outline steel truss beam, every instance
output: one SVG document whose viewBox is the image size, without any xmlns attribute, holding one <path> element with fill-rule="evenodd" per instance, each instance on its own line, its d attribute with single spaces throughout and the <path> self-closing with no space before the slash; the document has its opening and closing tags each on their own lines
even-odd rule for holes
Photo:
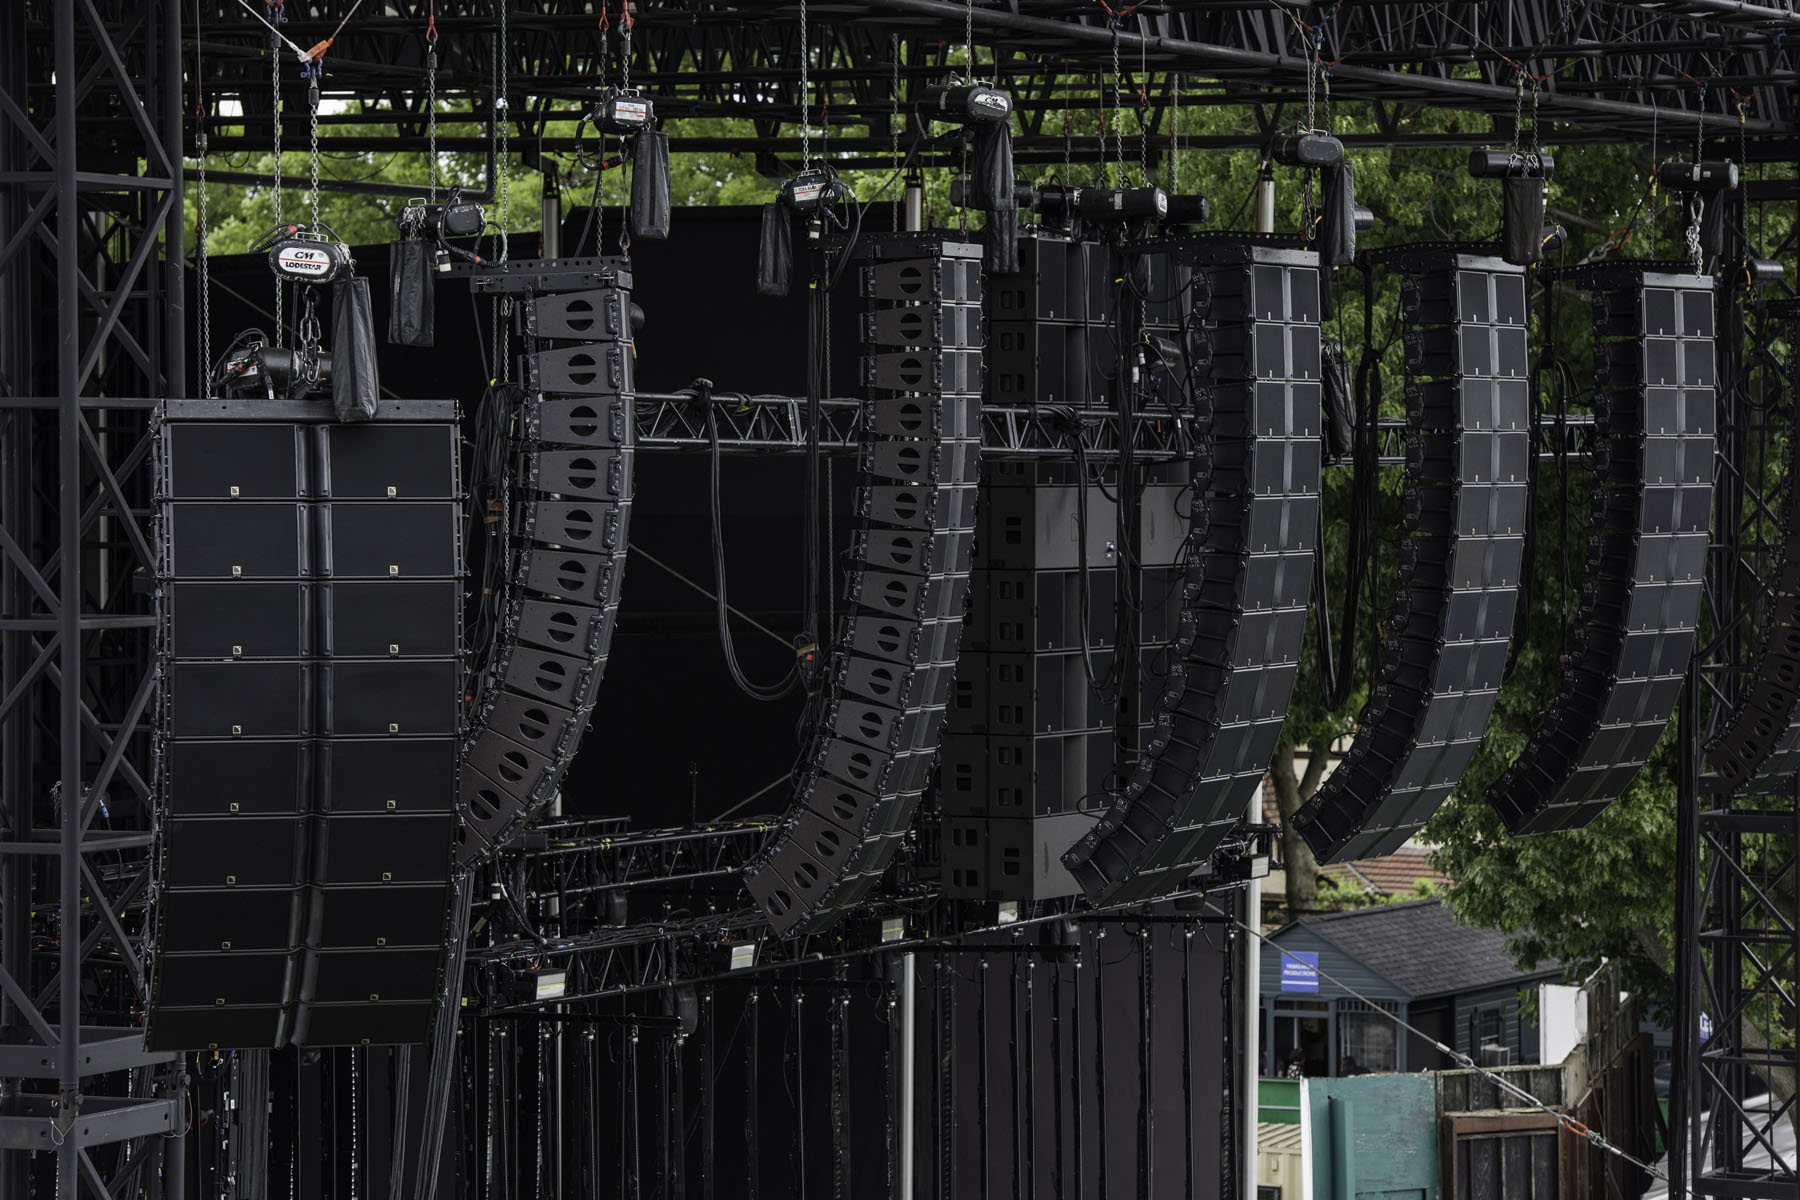
<svg viewBox="0 0 1800 1200">
<path fill-rule="evenodd" d="M 1772 307 L 1731 281 L 1718 289 L 1719 450 L 1715 489 L 1715 541 L 1705 583 L 1704 644 L 1698 649 L 1681 708 L 1678 769 L 1676 1018 L 1672 1104 L 1671 1194 L 1751 1198 L 1794 1195 L 1800 1165 L 1775 1153 L 1771 1140 L 1776 1125 L 1793 1121 L 1793 1103 L 1754 1104 L 1784 1077 L 1790 1094 L 1800 1057 L 1793 1040 L 1800 939 L 1795 907 L 1800 874 L 1800 780 L 1764 781 L 1735 796 L 1704 770 L 1700 747 L 1727 722 L 1754 667 L 1768 613 L 1794 480 L 1774 478 L 1787 440 L 1797 435 L 1793 364 L 1777 362 L 1769 349 L 1786 337 L 1792 302 Z M 1742 237 L 1744 210 L 1741 202 L 1726 220 L 1734 240 Z M 1729 246 L 1721 262 L 1740 261 L 1746 246 Z M 1792 199 L 1774 192 L 1754 199 Z M 1712 1034 L 1700 1039 L 1703 1016 Z"/>
<path fill-rule="evenodd" d="M 1232 144 L 1260 145 L 1275 126 L 1302 115 L 1313 63 L 1328 64 L 1324 98 L 1371 105 L 1384 140 L 1402 142 L 1408 111 L 1427 106 L 1465 110 L 1490 119 L 1461 140 L 1511 136 L 1515 113 L 1532 108 L 1560 139 L 1646 142 L 1653 133 L 1697 121 L 1721 135 L 1758 137 L 1794 131 L 1795 13 L 1785 6 L 1711 2 L 1566 4 L 1558 0 L 1439 3 L 1380 0 L 1320 9 L 1306 26 L 1286 6 L 1212 3 L 1134 10 L 1123 18 L 1053 0 L 1020 0 L 972 10 L 981 69 L 1016 96 L 1023 157 L 1055 158 L 1063 112 L 1121 103 L 1134 111 L 1127 131 L 1150 130 L 1152 153 L 1161 149 L 1179 75 L 1182 104 L 1254 106 L 1259 127 Z M 791 3 L 670 0 L 640 12 L 632 36 L 631 82 L 655 97 L 662 117 L 733 116 L 753 120 L 754 136 L 744 147 L 766 164 L 789 149 L 774 140 L 801 120 L 799 10 Z M 954 0 L 870 0 L 811 16 L 809 119 L 829 136 L 864 131 L 842 146 L 875 162 L 892 135 L 894 116 L 962 62 L 965 7 Z M 546 135 L 551 121 L 573 121 L 618 74 L 618 34 L 575 0 L 508 0 L 506 60 L 514 135 L 528 155 L 565 144 Z M 426 0 L 400 0 L 381 12 L 361 12 L 328 55 L 327 98 L 351 102 L 335 119 L 395 125 L 388 149 L 421 145 Z M 267 149 L 271 103 L 268 33 L 233 0 L 202 0 L 197 42 L 207 53 L 213 148 Z M 492 118 L 498 25 L 492 0 L 451 0 L 437 5 L 439 96 L 474 121 Z M 288 38 L 309 46 L 336 29 L 342 7 L 325 0 L 286 0 Z M 288 60 L 283 85 L 290 146 L 303 149 L 305 88 Z M 1117 43 L 1122 74 L 1116 97 L 1103 85 Z M 683 141 L 677 128 L 676 150 L 714 148 Z"/>
<path fill-rule="evenodd" d="M 984 454 L 1014 457 L 1057 456 L 1073 454 L 1073 436 L 1078 431 L 1085 455 L 1100 461 L 1116 457 L 1121 447 L 1116 413 L 1068 409 L 984 406 L 981 412 Z M 805 398 L 767 395 L 746 397 L 716 392 L 712 401 L 722 452 L 800 452 L 806 447 Z M 639 450 L 704 451 L 710 447 L 706 410 L 691 392 L 637 395 L 638 445 Z M 1189 455 L 1190 432 L 1186 418 L 1167 411 L 1137 413 L 1132 424 L 1135 454 L 1142 461 L 1174 460 Z M 821 441 L 826 452 L 849 453 L 857 449 L 861 401 L 848 398 L 823 399 Z"/>
<path fill-rule="evenodd" d="M 573 844 L 557 848 L 558 826 L 546 830 L 550 845 L 503 857 L 499 872 L 519 904 L 491 903 L 485 925 L 499 931 L 487 946 L 470 948 L 467 960 L 480 991 L 467 1000 L 472 1011 L 489 1016 L 730 977 L 807 962 L 937 949 L 950 937 L 976 937 L 1019 925 L 1063 920 L 1190 920 L 1189 916 L 1148 917 L 1132 906 L 1096 909 L 1073 897 L 999 911 L 993 904 L 943 901 L 934 889 L 908 879 L 907 863 L 899 864 L 900 883 L 871 906 L 864 917 L 838 925 L 828 934 L 789 940 L 772 935 L 761 909 L 736 907 L 745 896 L 735 876 L 769 832 L 767 823 L 745 822 L 689 830 L 636 833 L 580 831 L 579 822 L 560 831 L 579 835 Z M 601 925 L 609 897 L 635 888 L 651 888 L 678 876 L 690 892 L 696 879 L 722 879 L 712 914 L 650 924 Z M 1268 853 L 1272 828 L 1261 827 L 1220 849 L 1202 890 L 1209 895 L 1241 885 L 1250 858 Z M 541 1001 L 530 983 L 540 971 L 565 971 L 565 993 Z"/>
<path fill-rule="evenodd" d="M 12 1031 L 0 1060 L 0 1197 L 179 1193 L 183 1185 L 185 1108 L 178 1055 L 145 1053 L 132 1019 L 143 998 L 141 943 L 150 834 L 147 725 L 156 700 L 148 653 L 153 617 L 137 583 L 155 573 L 147 527 L 148 412 L 141 398 L 184 390 L 183 227 L 181 212 L 181 20 L 178 0 L 67 0 L 4 6 L 0 16 L 0 334 L 0 785 L 0 1026 Z"/>
</svg>

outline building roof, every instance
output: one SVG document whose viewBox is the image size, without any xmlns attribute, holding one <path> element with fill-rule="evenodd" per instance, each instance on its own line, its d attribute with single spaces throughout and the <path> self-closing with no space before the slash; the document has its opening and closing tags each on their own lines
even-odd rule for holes
<svg viewBox="0 0 1800 1200">
<path fill-rule="evenodd" d="M 1558 969 L 1524 972 L 1515 967 L 1499 931 L 1458 924 L 1444 903 L 1430 899 L 1301 917 L 1272 936 L 1278 943 L 1285 932 L 1301 925 L 1418 998 L 1479 989 L 1514 982 L 1559 976 Z"/>
<path fill-rule="evenodd" d="M 1422 881 L 1441 887 L 1448 885 L 1448 878 L 1431 865 L 1429 860 L 1430 850 L 1424 847 L 1404 846 L 1390 855 L 1321 867 L 1321 876 L 1331 876 L 1343 885 L 1388 896 L 1405 895 L 1413 892 L 1416 884 Z"/>
</svg>

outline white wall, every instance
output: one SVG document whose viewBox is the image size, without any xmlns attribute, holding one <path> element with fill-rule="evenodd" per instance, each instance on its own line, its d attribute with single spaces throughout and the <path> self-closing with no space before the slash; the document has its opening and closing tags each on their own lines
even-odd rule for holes
<svg viewBox="0 0 1800 1200">
<path fill-rule="evenodd" d="M 1546 983 L 1539 985 L 1538 1000 L 1539 1062 L 1546 1065 L 1559 1065 L 1580 1041 L 1582 1019 L 1581 991 L 1578 987 Z"/>
</svg>

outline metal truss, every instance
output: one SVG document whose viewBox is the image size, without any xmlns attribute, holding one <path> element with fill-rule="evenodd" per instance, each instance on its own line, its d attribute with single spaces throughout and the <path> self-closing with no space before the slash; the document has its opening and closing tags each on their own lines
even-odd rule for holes
<svg viewBox="0 0 1800 1200">
<path fill-rule="evenodd" d="M 1146 918 L 1139 905 L 1095 908 L 1079 897 L 1003 905 L 942 900 L 934 884 L 917 877 L 903 858 L 894 885 L 860 916 L 821 934 L 790 940 L 774 936 L 760 907 L 739 907 L 745 896 L 737 875 L 768 837 L 770 825 L 762 821 L 685 830 L 640 832 L 586 830 L 581 823 L 545 828 L 543 845 L 520 851 L 497 872 L 512 896 L 491 902 L 487 925 L 498 931 L 488 945 L 468 950 L 468 962 L 479 991 L 467 1003 L 481 1015 L 525 1011 L 801 964 L 897 952 L 971 949 L 968 939 L 1011 927 L 1063 920 L 1199 920 L 1201 915 Z M 1269 855 L 1273 827 L 1255 827 L 1223 846 L 1191 895 L 1212 894 L 1242 886 L 1253 858 Z M 686 908 L 709 894 L 716 911 L 701 915 L 623 923 L 626 891 L 680 884 Z M 543 972 L 564 971 L 563 992 L 540 1000 L 534 982 Z"/>
<path fill-rule="evenodd" d="M 1532 108 L 1560 142 L 1644 142 L 1695 121 L 1715 134 L 1754 137 L 1792 133 L 1798 15 L 1787 4 L 1566 2 L 1558 0 L 1311 6 L 1214 2 L 1130 9 L 1123 18 L 1056 0 L 1017 0 L 971 10 L 980 71 L 1013 93 L 1020 118 L 1014 158 L 1023 165 L 1060 162 L 1073 151 L 1093 159 L 1100 145 L 1093 130 L 1070 136 L 1060 115 L 1124 101 L 1150 155 L 1163 153 L 1176 104 L 1249 106 L 1257 119 L 1245 132 L 1187 141 L 1196 148 L 1265 145 L 1274 129 L 1304 116 L 1309 73 L 1323 64 L 1323 98 L 1369 105 L 1378 132 L 1356 141 L 1472 145 L 1512 136 L 1515 115 Z M 631 82 L 655 98 L 661 117 L 740 117 L 753 122 L 750 138 L 674 134 L 673 150 L 745 153 L 767 174 L 785 172 L 800 153 L 799 10 L 793 3 L 672 0 L 644 8 L 633 27 Z M 897 116 L 963 63 L 965 6 L 952 0 L 869 0 L 810 14 L 810 123 L 825 133 L 814 145 L 844 166 L 888 164 Z M 527 163 L 575 148 L 562 122 L 573 122 L 618 75 L 618 33 L 576 0 L 506 0 L 507 111 Z M 350 105 L 321 119 L 335 150 L 424 149 L 423 92 L 427 0 L 399 0 L 359 15 L 327 56 L 326 96 Z M 267 151 L 271 141 L 270 35 L 234 0 L 202 0 L 197 40 L 207 54 L 211 143 L 215 152 Z M 500 19 L 491 0 L 437 3 L 438 92 L 467 122 L 493 119 Z M 335 30 L 343 8 L 329 0 L 285 0 L 287 38 L 308 47 Z M 1457 133 L 1417 134 L 1407 120 L 1422 107 L 1460 109 L 1486 118 Z M 305 91 L 291 60 L 283 69 L 288 147 L 304 149 Z M 957 160 L 955 148 L 923 140 L 914 161 L 941 165 Z M 381 134 L 330 138 L 337 123 L 392 125 Z M 480 152 L 486 138 L 440 137 L 441 150 Z M 1122 72 L 1115 98 L 1105 82 L 1116 48 Z"/>
<path fill-rule="evenodd" d="M 1771 1141 L 1776 1125 L 1794 1120 L 1794 1102 L 1760 1101 L 1784 1075 L 1790 1095 L 1800 1058 L 1794 1039 L 1800 934 L 1794 907 L 1800 883 L 1800 779 L 1751 784 L 1737 796 L 1704 770 L 1700 748 L 1730 717 L 1759 652 L 1759 631 L 1770 618 L 1771 585 L 1784 533 L 1784 502 L 1797 481 L 1780 478 L 1783 449 L 1796 432 L 1791 366 L 1775 359 L 1770 348 L 1784 339 L 1793 302 L 1770 304 L 1729 279 L 1717 291 L 1719 426 L 1714 545 L 1705 585 L 1704 642 L 1698 650 L 1680 712 L 1678 782 L 1675 1085 L 1672 1095 L 1672 1193 L 1738 1197 L 1792 1196 L 1800 1179 L 1800 1165 L 1777 1154 Z M 1721 261 L 1737 261 L 1745 247 L 1735 246 Z M 1741 206 L 1728 227 L 1743 229 Z"/>
<path fill-rule="evenodd" d="M 1062 456 L 1072 454 L 1077 431 L 1086 456 L 1102 462 L 1118 455 L 1123 440 L 1117 413 L 1099 410 L 987 406 L 982 409 L 983 454 L 1011 457 Z M 710 400 L 722 452 L 800 452 L 807 440 L 805 398 L 769 395 L 749 396 L 719 392 Z M 691 451 L 710 449 L 707 410 L 692 392 L 637 395 L 638 450 Z M 1188 418 L 1165 410 L 1137 413 L 1131 422 L 1134 454 L 1141 461 L 1163 461 L 1186 457 L 1192 450 Z M 850 453 L 858 448 L 861 401 L 847 398 L 822 399 L 820 443 L 827 452 Z"/>
<path fill-rule="evenodd" d="M 185 328 L 182 275 L 180 10 L 175 0 L 72 0 L 0 6 L 0 978 L 0 1184 L 0 1197 L 179 1194 L 184 1173 L 182 1068 L 175 1054 L 147 1054 L 132 1019 L 145 995 L 140 946 L 151 836 L 147 722 L 156 699 L 148 652 L 154 619 L 140 585 L 155 568 L 146 521 L 151 397 L 182 393 Z"/>
</svg>

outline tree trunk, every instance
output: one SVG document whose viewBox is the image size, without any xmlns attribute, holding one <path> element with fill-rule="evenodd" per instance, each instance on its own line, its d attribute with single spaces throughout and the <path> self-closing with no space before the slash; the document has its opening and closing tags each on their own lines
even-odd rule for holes
<svg viewBox="0 0 1800 1200">
<path fill-rule="evenodd" d="M 1315 793 L 1329 763 L 1330 738 L 1309 742 L 1309 757 L 1304 773 L 1297 771 L 1293 746 L 1285 742 L 1279 747 L 1269 770 L 1281 819 L 1281 843 L 1286 882 L 1286 899 L 1289 919 L 1316 910 L 1319 866 L 1309 847 L 1294 827 L 1292 819 L 1302 805 Z"/>
</svg>

